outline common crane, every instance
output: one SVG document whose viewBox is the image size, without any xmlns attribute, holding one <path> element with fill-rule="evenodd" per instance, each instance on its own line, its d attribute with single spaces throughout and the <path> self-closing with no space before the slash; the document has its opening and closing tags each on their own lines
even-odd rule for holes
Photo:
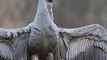
<svg viewBox="0 0 107 60">
<path fill-rule="evenodd" d="M 34 21 L 28 25 L 22 28 L 12 29 L 5 29 L 1 28 L 0 31 L 0 54 L 1 58 L 3 58 L 9 60 L 107 60 L 107 33 L 106 31 L 101 25 L 97 24 L 90 25 L 82 27 L 72 29 L 68 28 L 61 28 L 57 27 L 55 23 L 54 22 L 53 15 L 53 11 L 48 9 L 51 9 L 46 7 L 48 7 L 51 6 L 52 9 L 52 6 L 53 5 L 48 5 L 45 0 L 39 0 L 37 11 Z M 48 0 L 51 4 L 52 0 Z"/>
</svg>

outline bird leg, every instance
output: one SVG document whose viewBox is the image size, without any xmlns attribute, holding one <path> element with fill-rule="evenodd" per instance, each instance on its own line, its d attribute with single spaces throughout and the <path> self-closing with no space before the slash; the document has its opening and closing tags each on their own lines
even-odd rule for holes
<svg viewBox="0 0 107 60">
<path fill-rule="evenodd" d="M 39 60 L 38 56 L 37 55 L 33 55 L 32 58 L 32 60 Z"/>
<path fill-rule="evenodd" d="M 46 59 L 47 60 L 53 60 L 53 54 L 51 53 L 49 53 Z"/>
</svg>

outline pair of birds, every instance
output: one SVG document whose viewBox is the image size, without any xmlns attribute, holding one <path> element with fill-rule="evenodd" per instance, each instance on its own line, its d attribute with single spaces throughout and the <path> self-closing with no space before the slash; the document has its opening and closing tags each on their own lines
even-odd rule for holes
<svg viewBox="0 0 107 60">
<path fill-rule="evenodd" d="M 71 29 L 67 28 L 61 28 L 57 27 L 55 23 L 54 22 L 52 8 L 52 0 L 46 0 L 48 1 L 43 0 L 39 0 L 37 11 L 34 21 L 27 26 L 22 28 L 10 29 L 6 29 L 0 28 L 0 60 L 20 60 L 107 60 L 107 33 L 105 29 L 100 25 L 96 24 L 86 26 L 78 28 Z"/>
</svg>

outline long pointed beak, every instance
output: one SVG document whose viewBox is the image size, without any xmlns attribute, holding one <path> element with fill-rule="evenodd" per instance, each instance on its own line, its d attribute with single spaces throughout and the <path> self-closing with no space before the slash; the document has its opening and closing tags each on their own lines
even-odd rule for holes
<svg viewBox="0 0 107 60">
<path fill-rule="evenodd" d="M 38 22 L 37 21 L 37 20 L 42 21 L 51 20 L 50 16 L 49 15 L 48 9 L 46 3 L 46 1 L 44 0 L 39 0 L 37 11 L 34 21 Z"/>
</svg>

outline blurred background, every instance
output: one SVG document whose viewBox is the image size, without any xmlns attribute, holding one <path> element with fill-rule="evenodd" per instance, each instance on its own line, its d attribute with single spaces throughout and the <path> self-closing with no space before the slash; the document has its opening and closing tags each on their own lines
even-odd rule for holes
<svg viewBox="0 0 107 60">
<path fill-rule="evenodd" d="M 100 24 L 107 29 L 107 0 L 54 0 L 53 3 L 53 7 L 54 15 L 55 23 L 60 27 L 66 27 L 73 28 L 82 26 L 86 25 L 93 24 L 97 23 Z M 28 24 L 33 21 L 34 17 L 35 17 L 36 11 L 38 0 L 0 0 L 0 27 L 3 28 L 13 28 L 26 26 Z"/>
</svg>

